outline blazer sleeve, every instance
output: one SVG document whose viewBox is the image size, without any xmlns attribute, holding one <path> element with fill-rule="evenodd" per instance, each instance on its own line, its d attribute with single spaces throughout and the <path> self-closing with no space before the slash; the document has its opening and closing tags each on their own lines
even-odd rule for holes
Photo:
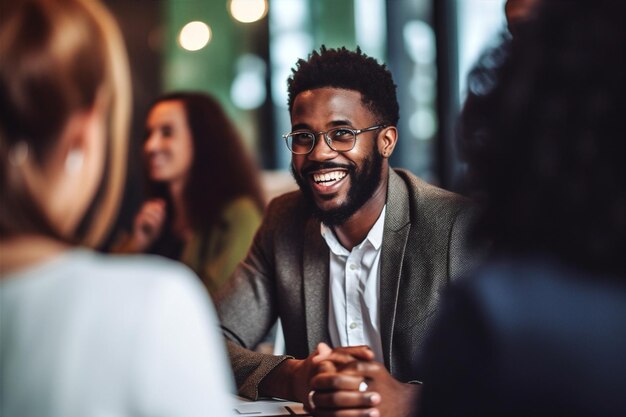
<svg viewBox="0 0 626 417">
<path fill-rule="evenodd" d="M 472 240 L 472 228 L 477 212 L 476 208 L 470 201 L 464 200 L 454 219 L 450 231 L 449 251 L 448 255 L 449 259 L 448 265 L 449 267 L 448 276 L 453 280 L 468 273 L 480 264 L 484 258 L 486 253 L 486 248 L 481 247 Z"/>
<path fill-rule="evenodd" d="M 276 284 L 274 242 L 277 222 L 281 221 L 275 213 L 275 201 L 268 206 L 263 222 L 256 234 L 251 247 L 245 259 L 238 265 L 230 279 L 215 297 L 218 314 L 224 335 L 227 340 L 228 351 L 239 394 L 245 397 L 256 400 L 258 396 L 258 385 L 269 372 L 290 356 L 275 356 L 252 351 L 263 339 L 276 321 L 277 316 Z"/>
</svg>

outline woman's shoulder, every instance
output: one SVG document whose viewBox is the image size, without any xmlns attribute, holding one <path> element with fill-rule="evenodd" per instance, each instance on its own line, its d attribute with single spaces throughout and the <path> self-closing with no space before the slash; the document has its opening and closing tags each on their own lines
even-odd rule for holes
<svg viewBox="0 0 626 417">
<path fill-rule="evenodd" d="M 252 197 L 248 196 L 239 196 L 224 204 L 224 212 L 234 211 L 249 212 L 253 212 L 260 213 L 260 210 L 256 201 Z"/>
<path fill-rule="evenodd" d="M 11 285 L 23 285 L 22 282 L 32 282 L 60 280 L 68 284 L 72 282 L 81 283 L 88 283 L 92 286 L 98 285 L 102 279 L 102 285 L 110 285 L 120 281 L 127 282 L 161 279 L 179 279 L 174 277 L 187 276 L 191 274 L 190 270 L 181 264 L 156 255 L 143 255 L 125 254 L 117 255 L 100 253 L 86 248 L 74 248 L 34 263 L 4 277 L 4 283 Z"/>
<path fill-rule="evenodd" d="M 143 254 L 117 255 L 103 254 L 92 252 L 90 256 L 84 261 L 84 267 L 97 272 L 95 278 L 103 278 L 102 275 L 106 275 L 109 280 L 113 280 L 117 282 L 122 281 L 126 284 L 145 285 L 149 285 L 153 286 L 160 283 L 165 284 L 169 283 L 192 282 L 197 280 L 194 273 L 186 266 L 183 264 L 158 255 Z"/>
<path fill-rule="evenodd" d="M 188 315 L 197 317 L 210 316 L 202 319 L 212 320 L 210 300 L 208 294 L 195 274 L 184 265 L 158 256 L 144 255 L 108 255 L 85 249 L 72 249 L 46 262 L 35 265 L 2 280 L 2 301 L 10 300 L 9 310 L 18 305 L 31 305 L 41 315 L 49 315 L 51 322 L 55 316 L 58 323 L 63 323 L 74 315 L 89 312 L 89 316 L 110 324 L 112 328 L 134 325 L 126 319 L 130 317 L 142 317 L 142 321 L 155 318 L 163 307 L 176 306 L 177 311 L 183 306 Z"/>
<path fill-rule="evenodd" d="M 226 203 L 222 211 L 222 218 L 227 221 L 239 221 L 242 219 L 248 219 L 259 224 L 262 217 L 262 212 L 255 200 L 248 196 L 240 196 Z"/>
<path fill-rule="evenodd" d="M 597 324 L 600 317 L 612 322 L 619 316 L 626 317 L 626 285 L 599 274 L 595 274 L 560 262 L 555 259 L 544 257 L 530 256 L 526 257 L 493 260 L 478 268 L 471 274 L 453 284 L 450 292 L 452 297 L 462 304 L 479 310 L 479 315 L 488 319 L 494 329 L 499 327 L 505 332 L 523 322 L 526 329 L 550 327 L 554 329 L 564 329 L 570 324 L 574 313 L 581 315 L 577 320 L 579 327 L 586 323 L 592 330 Z M 582 311 L 594 311 L 594 315 L 588 315 Z M 625 319 L 621 318 L 619 323 L 625 323 Z"/>
<path fill-rule="evenodd" d="M 101 295 L 98 302 L 104 305 L 108 303 L 127 306 L 138 314 L 148 317 L 158 317 L 158 310 L 173 306 L 191 316 L 206 315 L 212 316 L 211 303 L 207 292 L 196 274 L 184 264 L 156 255 L 109 255 L 92 252 L 86 252 L 82 267 L 74 275 L 85 281 L 79 284 L 75 281 L 74 286 L 84 293 L 98 291 Z M 201 320 L 213 319 L 205 317 Z"/>
<path fill-rule="evenodd" d="M 189 268 L 182 264 L 156 255 L 109 255 L 86 249 L 72 249 L 49 260 L 36 264 L 3 278 L 3 290 L 10 291 L 16 294 L 59 293 L 67 292 L 79 298 L 84 296 L 95 297 L 101 301 L 109 299 L 108 295 L 115 294 L 114 299 L 120 301 L 124 298 L 130 298 L 147 300 L 152 297 L 167 297 L 168 292 L 181 292 L 189 294 L 205 292 L 196 275 Z"/>
</svg>

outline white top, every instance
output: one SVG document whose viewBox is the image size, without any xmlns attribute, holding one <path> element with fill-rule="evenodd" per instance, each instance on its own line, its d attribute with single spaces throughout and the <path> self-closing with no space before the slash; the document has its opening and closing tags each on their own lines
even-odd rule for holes
<svg viewBox="0 0 626 417">
<path fill-rule="evenodd" d="M 0 416 L 5 417 L 92 417 L 159 416 L 204 417 L 232 415 L 234 386 L 216 316 L 205 289 L 188 268 L 158 257 L 140 256 L 104 256 L 88 250 L 76 248 L 52 260 L 4 277 L 0 281 Z"/>
<path fill-rule="evenodd" d="M 380 257 L 386 209 L 385 205 L 378 219 L 364 240 L 350 251 L 345 248 L 340 244 L 332 230 L 322 223 L 321 233 L 330 250 L 329 319 L 328 323 L 332 346 L 345 346 L 368 345 L 375 354 L 375 359 L 382 363 L 384 360 L 383 356 L 380 329 L 379 289 L 380 285 Z"/>
</svg>

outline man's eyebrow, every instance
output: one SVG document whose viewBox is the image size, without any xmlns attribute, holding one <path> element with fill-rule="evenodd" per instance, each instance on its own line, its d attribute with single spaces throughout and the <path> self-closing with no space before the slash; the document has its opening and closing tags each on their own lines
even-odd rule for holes
<svg viewBox="0 0 626 417">
<path fill-rule="evenodd" d="M 352 122 L 348 120 L 333 120 L 327 125 L 331 127 L 342 126 L 352 126 Z M 312 131 L 311 127 L 308 124 L 304 123 L 299 123 L 292 126 L 292 131 L 303 130 Z"/>
<path fill-rule="evenodd" d="M 292 131 L 303 130 L 311 130 L 309 126 L 308 125 L 303 123 L 299 123 L 299 124 L 292 125 Z"/>
<path fill-rule="evenodd" d="M 346 119 L 347 120 L 335 120 L 330 123 L 331 126 L 351 126 L 353 125 L 351 121 Z"/>
</svg>

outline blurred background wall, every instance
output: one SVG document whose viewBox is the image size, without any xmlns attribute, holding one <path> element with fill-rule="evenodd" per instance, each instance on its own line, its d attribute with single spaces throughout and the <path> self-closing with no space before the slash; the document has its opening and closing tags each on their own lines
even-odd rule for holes
<svg viewBox="0 0 626 417">
<path fill-rule="evenodd" d="M 286 178 L 290 156 L 280 136 L 290 130 L 286 101 L 286 80 L 295 62 L 323 44 L 329 47 L 360 47 L 363 51 L 388 65 L 398 86 L 398 96 L 400 104 L 399 147 L 392 157 L 392 166 L 406 168 L 428 181 L 455 190 L 462 167 L 454 151 L 455 121 L 464 96 L 466 74 L 480 52 L 504 27 L 504 0 L 105 0 L 120 22 L 128 46 L 133 75 L 134 107 L 129 166 L 129 181 L 119 222 L 122 227 L 128 227 L 142 199 L 141 150 L 144 120 L 151 101 L 161 93 L 181 89 L 206 91 L 217 97 L 235 122 L 260 167 L 267 172 L 265 182 L 271 193 L 273 182 Z"/>
</svg>

